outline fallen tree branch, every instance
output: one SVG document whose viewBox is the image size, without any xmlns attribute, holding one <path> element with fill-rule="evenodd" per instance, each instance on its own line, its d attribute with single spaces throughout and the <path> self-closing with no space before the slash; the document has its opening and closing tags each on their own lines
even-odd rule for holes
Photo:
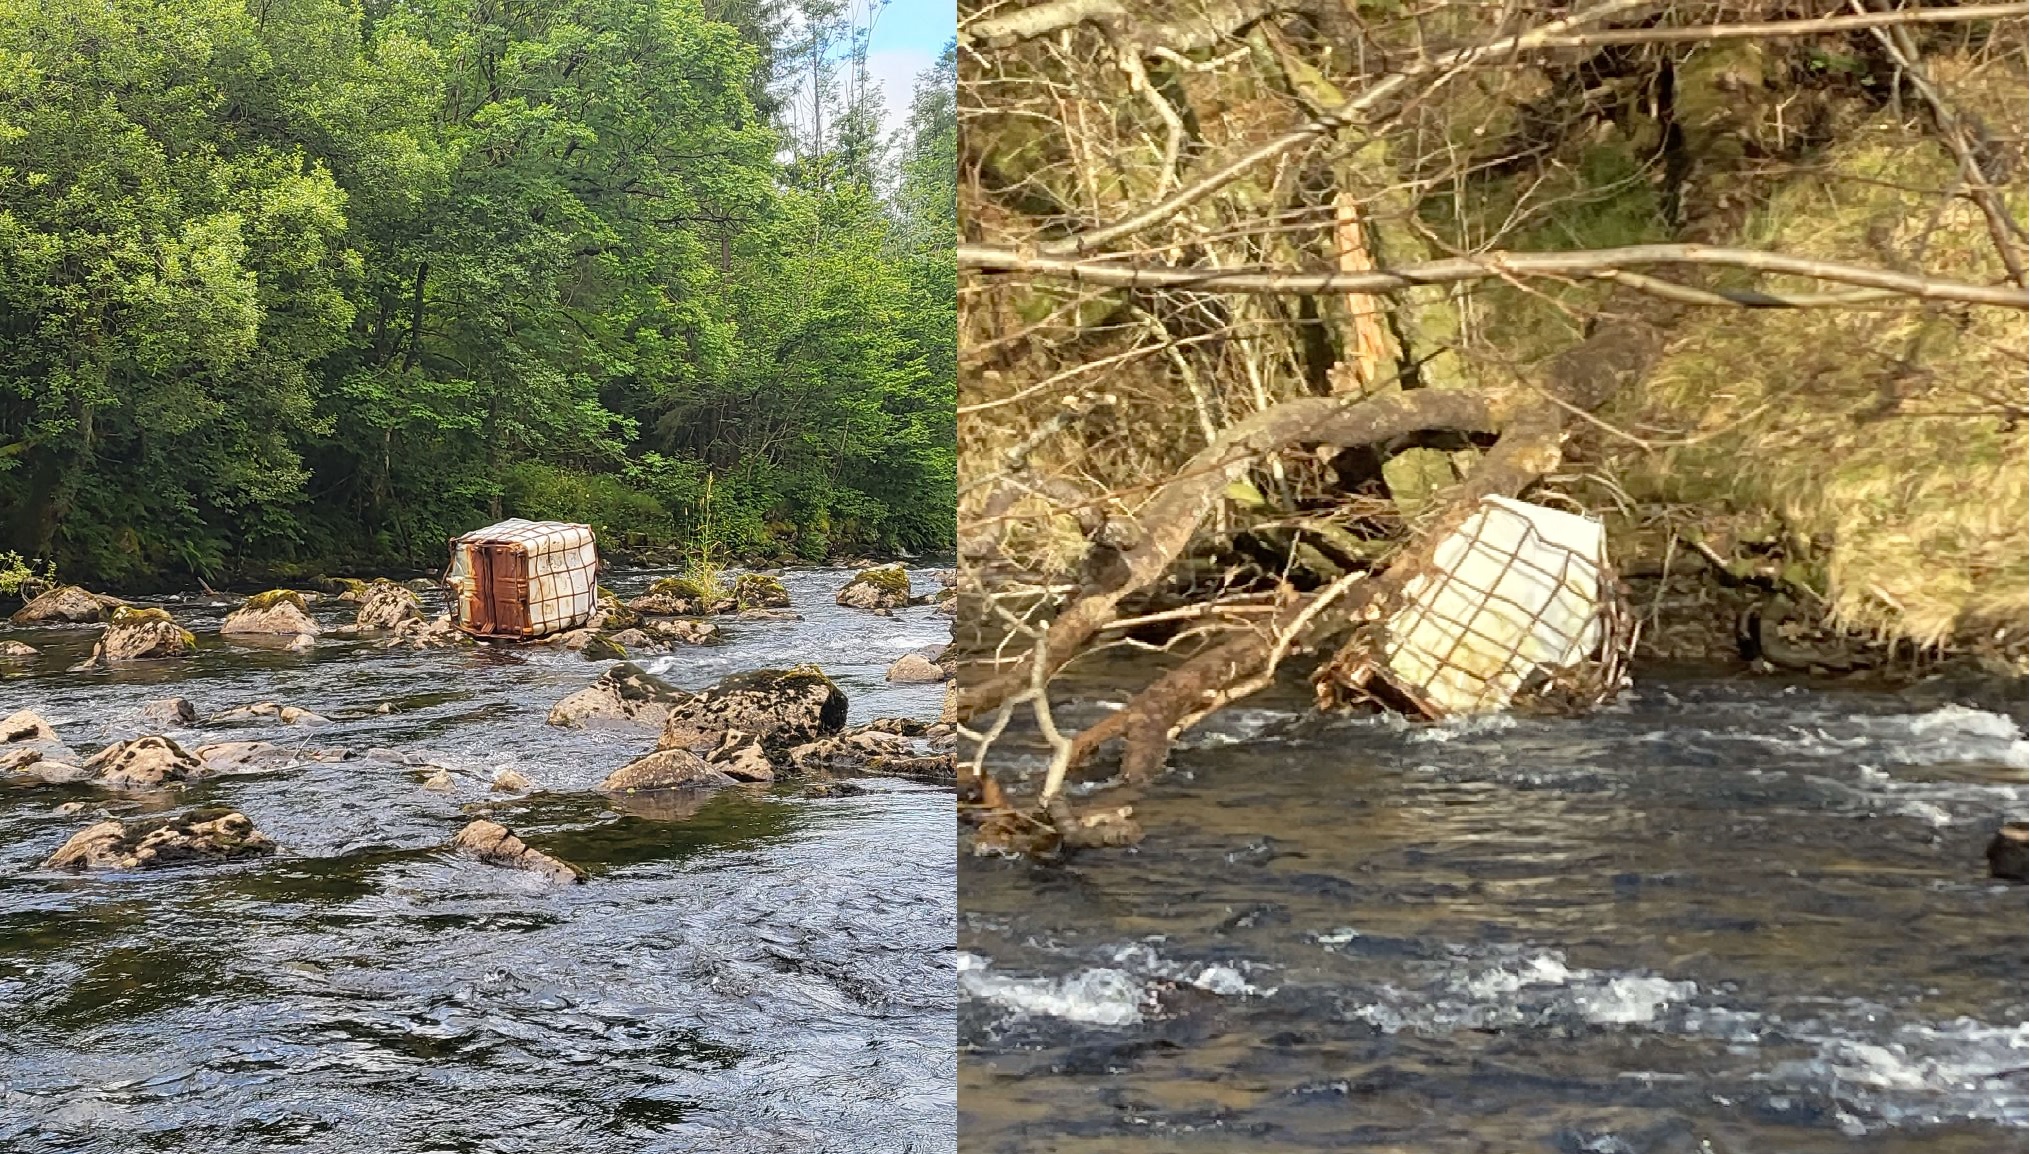
<svg viewBox="0 0 2030 1154">
<path fill-rule="evenodd" d="M 1495 432 L 1509 419 L 1499 402 L 1481 394 L 1459 390 L 1426 389 L 1371 398 L 1313 397 L 1279 403 L 1230 427 L 1198 454 L 1135 515 L 1139 539 L 1122 551 L 1108 584 L 1087 590 L 1054 620 L 1044 646 L 1030 660 L 1043 660 L 1052 676 L 1112 620 L 1121 599 L 1158 581 L 1182 552 L 1230 483 L 1240 477 L 1262 456 L 1300 442 L 1346 448 L 1429 429 Z M 972 690 L 961 708 L 969 716 L 991 708 L 1030 682 L 1031 670 L 1017 669 Z"/>
<path fill-rule="evenodd" d="M 1065 278 L 1087 284 L 1136 289 L 1183 289 L 1207 292 L 1309 295 L 1332 293 L 1378 294 L 1399 292 L 1421 286 L 1506 277 L 1605 277 L 1633 266 L 1684 265 L 1745 269 L 1770 274 L 1797 276 L 1897 293 L 1917 299 L 1983 305 L 2030 311 L 2030 296 L 2018 287 L 1969 284 L 1838 262 L 1751 249 L 1695 244 L 1651 244 L 1612 248 L 1541 253 L 1496 251 L 1371 271 L 1278 271 L 1255 268 L 1201 269 L 1036 255 L 1009 247 L 960 245 L 956 255 L 961 268 Z M 1758 307 L 1787 307 L 1781 295 L 1755 294 Z"/>
</svg>

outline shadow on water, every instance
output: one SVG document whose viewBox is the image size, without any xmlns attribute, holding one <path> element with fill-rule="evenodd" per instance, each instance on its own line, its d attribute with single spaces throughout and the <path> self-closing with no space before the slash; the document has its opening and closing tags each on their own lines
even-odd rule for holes
<svg viewBox="0 0 2030 1154">
<path fill-rule="evenodd" d="M 655 745 L 651 730 L 550 728 L 547 709 L 607 667 L 558 650 L 416 653 L 327 638 L 309 655 L 221 641 L 215 631 L 229 604 L 206 596 L 159 600 L 201 638 L 196 658 L 111 672 L 69 673 L 94 642 L 93 629 L 0 631 L 44 650 L 29 662 L 0 665 L 0 714 L 32 707 L 80 752 L 151 731 L 141 707 L 169 694 L 190 697 L 202 715 L 270 699 L 314 711 L 330 723 L 293 727 L 262 719 L 168 731 L 182 745 L 263 740 L 290 752 L 280 765 L 158 794 L 122 796 L 81 787 L 0 788 L 0 1151 L 75 1153 L 232 1150 L 565 1152 L 625 1150 L 837 1151 L 950 1149 L 954 1118 L 951 793 L 893 788 L 851 799 L 803 799 L 792 790 L 610 799 L 592 790 L 608 772 Z M 854 723 L 878 716 L 934 717 L 942 687 L 886 685 L 885 665 L 946 633 L 946 620 L 915 608 L 888 619 L 832 605 L 847 570 L 798 570 L 783 576 L 803 621 L 724 622 L 729 644 L 640 659 L 672 683 L 694 690 L 739 670 L 813 660 L 849 688 Z M 237 807 L 284 848 L 274 859 L 217 867 L 75 877 L 41 872 L 37 863 L 90 821 L 202 804 Z M 570 887 L 445 852 L 446 838 L 483 814 L 593 875 Z M 349 620 L 353 607 L 327 601 L 312 610 L 327 625 Z M 626 597 L 660 574 L 633 572 L 610 582 Z M 503 769 L 532 783 L 518 796 L 490 786 Z"/>
<path fill-rule="evenodd" d="M 1550 1152 L 2020 1151 L 2030 1124 L 2030 1022 L 2026 1022 L 2024 890 L 1987 880 L 1982 848 L 1999 821 L 2024 812 L 2030 746 L 2016 717 L 1856 689 L 1678 677 L 1642 683 L 1630 698 L 1582 720 L 1505 718 L 1419 727 L 1384 718 L 1315 718 L 1294 697 L 1230 711 L 1190 738 L 1138 809 L 1148 837 L 1135 851 L 1085 854 L 1056 869 L 988 858 L 961 862 L 961 1128 L 968 1149 L 1012 1152 L 1387 1149 Z M 1048 759 L 1034 734 L 1016 734 L 999 754 L 1008 772 L 1038 774 Z M 1124 693 L 1095 681 L 1063 713 L 1083 726 Z"/>
</svg>

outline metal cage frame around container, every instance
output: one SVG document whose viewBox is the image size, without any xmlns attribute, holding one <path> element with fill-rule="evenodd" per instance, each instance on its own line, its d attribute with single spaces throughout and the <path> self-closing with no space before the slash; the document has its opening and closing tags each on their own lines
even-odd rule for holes
<svg viewBox="0 0 2030 1154">
<path fill-rule="evenodd" d="M 462 631 L 475 636 L 510 639 L 532 639 L 584 625 L 596 607 L 598 558 L 595 537 L 589 525 L 511 519 L 464 534 L 450 541 L 452 558 L 443 576 L 454 623 Z"/>
<path fill-rule="evenodd" d="M 1408 582 L 1394 612 L 1374 625 L 1365 643 L 1374 658 L 1368 670 L 1394 697 L 1430 719 L 1515 707 L 1558 711 L 1590 708 L 1611 697 L 1624 683 L 1626 658 L 1634 639 L 1634 624 L 1601 535 L 1591 557 L 1544 534 L 1527 511 L 1557 512 L 1501 498 L 1490 498 L 1433 550 L 1426 568 Z M 1495 560 L 1493 579 L 1476 581 L 1464 575 L 1466 558 Z M 1498 517 L 1522 527 L 1512 544 L 1489 540 Z M 1515 596 L 1514 578 L 1546 595 L 1536 605 Z M 1439 557 L 1457 542 L 1449 567 Z M 1563 608 L 1565 623 L 1553 623 L 1553 610 Z"/>
</svg>

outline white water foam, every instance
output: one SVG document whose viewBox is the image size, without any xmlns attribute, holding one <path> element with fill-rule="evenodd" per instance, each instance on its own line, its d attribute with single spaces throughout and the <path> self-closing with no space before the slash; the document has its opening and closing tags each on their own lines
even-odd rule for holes
<svg viewBox="0 0 2030 1154">
<path fill-rule="evenodd" d="M 1143 983 L 1121 969 L 1094 968 L 1055 978 L 1009 976 L 994 971 L 990 959 L 962 951 L 958 957 L 958 979 L 961 996 L 985 1001 L 1021 1016 L 1045 1016 L 1089 1025 L 1122 1027 L 1140 1024 L 1148 992 Z"/>
</svg>

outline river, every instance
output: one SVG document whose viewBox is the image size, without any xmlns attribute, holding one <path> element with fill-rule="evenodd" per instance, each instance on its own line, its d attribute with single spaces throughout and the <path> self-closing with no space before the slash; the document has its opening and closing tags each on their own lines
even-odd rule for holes
<svg viewBox="0 0 2030 1154">
<path fill-rule="evenodd" d="M 1503 717 L 1430 726 L 1383 717 L 1315 717 L 1290 693 L 1226 711 L 1190 737 L 1137 807 L 1148 836 L 1138 848 L 1080 853 L 1059 867 L 971 857 L 960 862 L 960 1130 L 965 1149 L 982 1153 L 1372 1150 L 1615 1154 L 2021 1153 L 2030 1128 L 2025 889 L 1988 880 L 1983 847 L 2002 819 L 2024 814 L 2030 752 L 2020 718 L 1933 696 L 1679 671 L 1644 677 L 1624 699 L 1583 719 Z M 1127 694 L 1105 674 L 1065 688 L 1059 724 L 1087 725 Z M 996 749 L 1005 773 L 1034 775 L 1046 761 L 1032 731 Z"/>
<path fill-rule="evenodd" d="M 215 632 L 230 602 L 200 595 L 151 599 L 200 636 L 196 657 L 105 673 L 71 674 L 97 630 L 3 630 L 45 651 L 33 664 L 0 664 L 0 714 L 32 707 L 80 751 L 150 731 L 140 707 L 170 694 L 190 697 L 205 714 L 270 699 L 329 717 L 327 726 L 211 725 L 168 732 L 181 743 L 264 739 L 301 751 L 294 765 L 272 772 L 211 778 L 177 798 L 125 798 L 82 787 L 0 787 L 0 1148 L 10 1152 L 359 1151 L 949 1151 L 955 1119 L 952 793 L 876 780 L 860 796 L 804 797 L 796 786 L 722 792 L 700 806 L 619 802 L 588 792 L 607 772 L 654 745 L 653 731 L 551 728 L 545 712 L 607 665 L 546 648 L 408 652 L 327 637 L 308 655 L 222 641 Z M 884 715 L 936 720 L 942 686 L 888 686 L 882 672 L 902 652 L 948 639 L 948 619 L 914 607 L 890 619 L 832 604 L 850 570 L 809 568 L 783 574 L 801 621 L 722 621 L 731 643 L 638 660 L 673 684 L 696 689 L 738 670 L 816 661 L 849 695 L 853 724 Z M 199 804 L 230 804 L 284 847 L 262 863 L 80 877 L 39 872 L 36 864 L 102 810 L 118 815 Z M 442 843 L 478 808 L 593 876 L 585 886 L 561 886 L 443 852 Z M 511 767 L 534 783 L 525 796 L 492 792 L 492 774 Z M 326 625 L 349 620 L 354 606 L 326 600 L 312 611 Z M 660 574 L 642 571 L 611 580 L 626 597 Z M 422 787 L 435 765 L 452 770 L 449 793 Z"/>
</svg>

